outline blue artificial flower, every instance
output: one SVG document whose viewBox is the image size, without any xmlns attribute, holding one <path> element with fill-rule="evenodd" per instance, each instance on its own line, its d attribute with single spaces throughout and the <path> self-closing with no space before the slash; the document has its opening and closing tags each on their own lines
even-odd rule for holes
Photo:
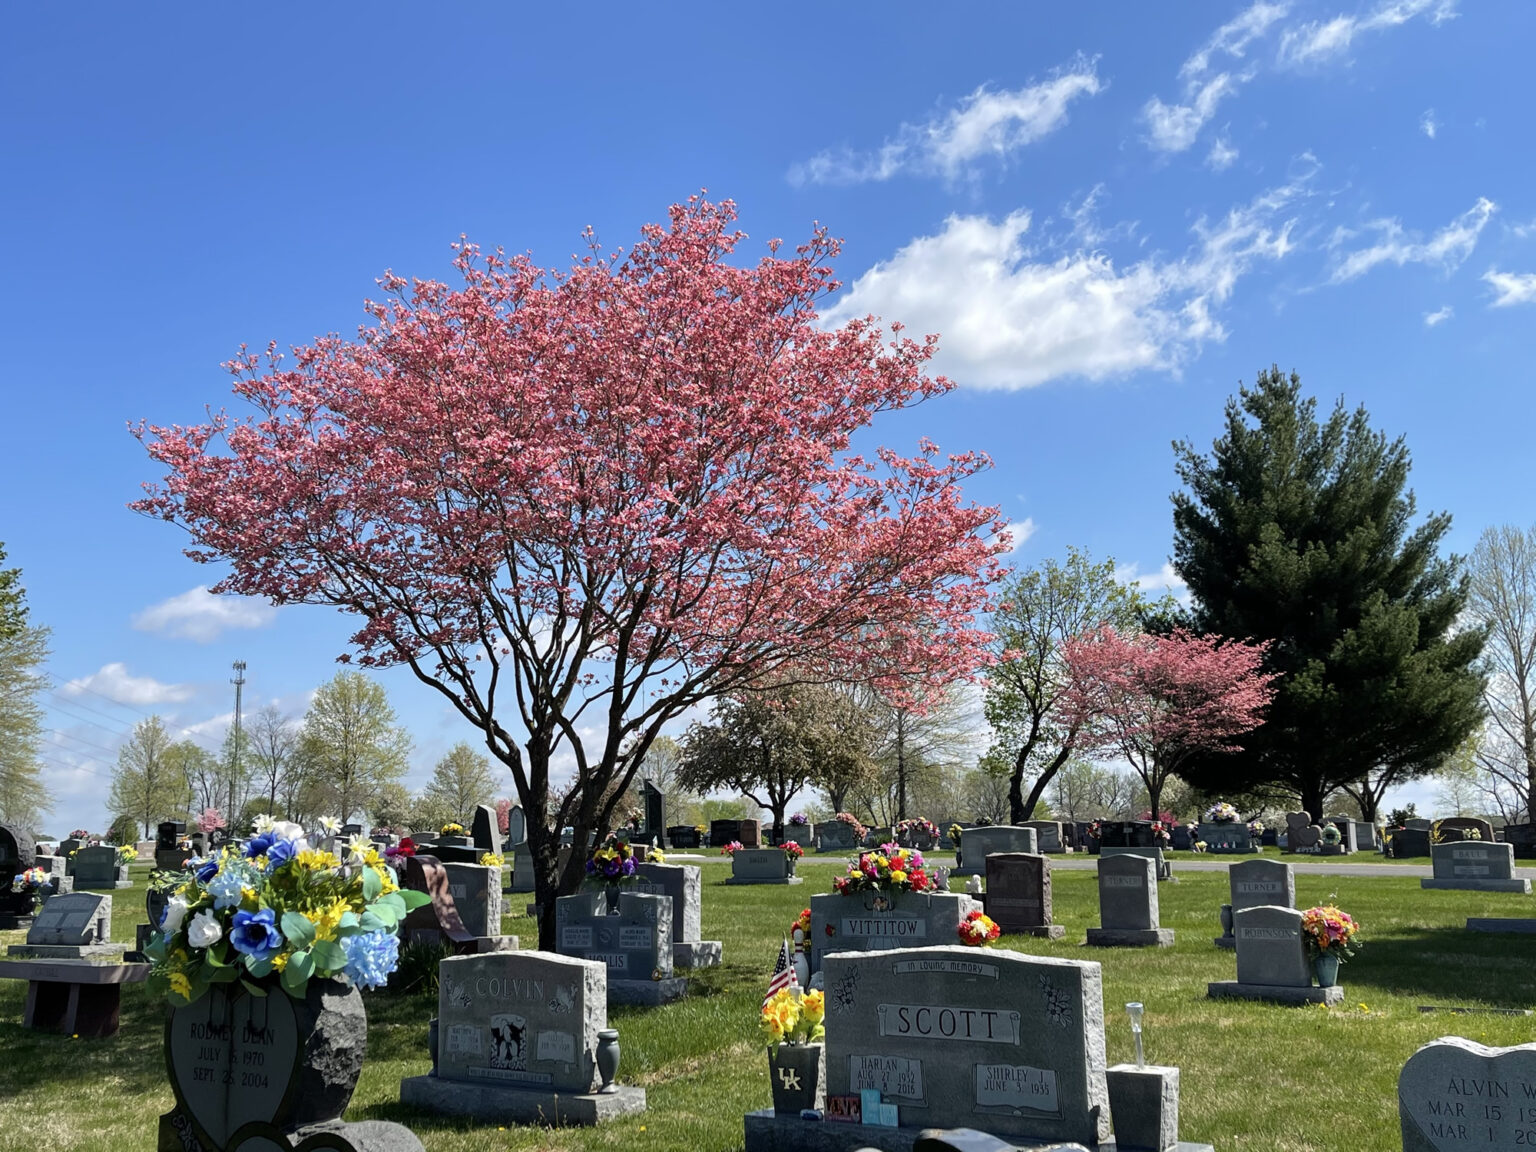
<svg viewBox="0 0 1536 1152">
<path fill-rule="evenodd" d="M 207 892 L 215 897 L 214 909 L 222 909 L 237 906 L 241 900 L 245 877 L 240 869 L 230 868 L 221 871 L 206 884 Z"/>
<path fill-rule="evenodd" d="M 392 933 L 380 932 L 364 932 L 342 937 L 340 942 L 347 959 L 343 971 L 354 985 L 362 989 L 370 989 L 383 986 L 398 964 L 399 938 Z"/>
<path fill-rule="evenodd" d="M 282 949 L 284 942 L 283 938 L 275 926 L 275 911 L 269 907 L 256 912 L 237 911 L 234 915 L 228 936 L 231 944 L 237 951 L 250 956 L 257 961 L 270 959 Z"/>
<path fill-rule="evenodd" d="M 291 860 L 297 854 L 297 841 L 289 839 L 278 839 L 266 850 L 267 868 L 268 873 L 276 870 L 279 866 Z"/>
<path fill-rule="evenodd" d="M 189 866 L 196 866 L 196 878 L 199 883 L 207 884 L 219 872 L 220 860 L 212 857 L 202 861 L 189 861 Z"/>
<path fill-rule="evenodd" d="M 272 846 L 276 838 L 270 832 L 252 837 L 245 845 L 245 856 L 252 859 L 265 854 Z"/>
</svg>

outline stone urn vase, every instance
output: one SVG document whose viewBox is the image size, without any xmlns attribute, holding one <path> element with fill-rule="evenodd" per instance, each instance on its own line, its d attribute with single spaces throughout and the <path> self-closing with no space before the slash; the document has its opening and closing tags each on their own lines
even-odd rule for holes
<svg viewBox="0 0 1536 1152">
<path fill-rule="evenodd" d="M 768 1050 L 774 1112 L 778 1115 L 798 1116 L 803 1109 L 821 1109 L 824 1104 L 825 1045 L 821 1043 L 801 1044 L 782 1043 Z"/>
<path fill-rule="evenodd" d="M 161 1118 L 161 1148 L 172 1138 L 177 1148 L 217 1150 L 238 1148 L 251 1136 L 276 1130 L 287 1135 L 307 1126 L 339 1121 L 352 1097 L 361 1069 L 366 1045 L 367 1023 L 361 993 L 349 984 L 331 979 L 311 979 L 302 1000 L 287 995 L 273 978 L 256 982 L 261 994 L 249 992 L 238 982 L 216 985 L 195 1002 L 169 1010 L 165 1034 L 166 1062 L 176 1106 Z"/>
</svg>

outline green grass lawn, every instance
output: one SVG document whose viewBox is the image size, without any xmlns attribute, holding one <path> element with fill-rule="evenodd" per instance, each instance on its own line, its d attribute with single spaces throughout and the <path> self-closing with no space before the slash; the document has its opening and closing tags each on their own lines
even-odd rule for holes
<svg viewBox="0 0 1536 1152">
<path fill-rule="evenodd" d="M 1465 933 L 1467 916 L 1536 915 L 1536 901 L 1524 896 L 1424 890 L 1385 866 L 1379 876 L 1335 877 L 1297 874 L 1299 906 L 1334 900 L 1362 921 L 1367 944 L 1341 974 L 1347 998 L 1342 1008 L 1291 1008 L 1205 999 L 1206 982 L 1233 977 L 1233 955 L 1212 947 L 1227 886 L 1224 873 L 1190 873 L 1160 887 L 1162 924 L 1177 930 L 1177 947 L 1161 950 L 1102 950 L 1083 947 L 1084 930 L 1098 922 L 1094 873 L 1059 870 L 1054 877 L 1055 920 L 1068 928 L 1063 941 L 1005 937 L 1000 945 L 1024 952 L 1096 961 L 1103 965 L 1109 1061 L 1134 1058 L 1123 1003 L 1144 1002 L 1147 1058 L 1181 1067 L 1181 1133 L 1226 1151 L 1400 1150 L 1395 1083 L 1402 1065 L 1420 1044 L 1451 1033 L 1496 1046 L 1536 1040 L 1536 1017 L 1420 1013 L 1420 1005 L 1525 1008 L 1536 1005 L 1536 938 Z M 765 1054 L 755 1041 L 756 1010 L 781 936 L 812 894 L 829 889 L 838 858 L 802 860 L 800 887 L 725 886 L 726 861 L 705 862 L 704 937 L 724 941 L 725 965 L 696 976 L 687 1000 L 658 1009 L 615 1008 L 609 1021 L 622 1032 L 621 1081 L 647 1088 L 648 1113 L 590 1130 L 491 1129 L 408 1111 L 398 1104 L 399 1080 L 429 1071 L 425 1027 L 436 1006 L 426 995 L 370 994 L 368 1059 L 347 1119 L 390 1119 L 410 1125 L 431 1152 L 509 1149 L 623 1149 L 627 1152 L 725 1152 L 742 1147 L 742 1114 L 770 1103 Z M 154 1147 L 157 1117 L 173 1102 L 162 1059 L 162 1009 L 141 984 L 125 989 L 121 1032 L 109 1041 L 84 1041 L 21 1030 L 23 984 L 0 980 L 0 1149 L 117 1152 Z M 147 869 L 134 868 L 135 890 L 114 893 L 114 938 L 132 942 Z M 534 942 L 532 921 L 509 914 L 504 929 Z M 0 933 L 0 945 L 22 941 L 19 933 Z M 523 911 L 521 896 L 507 910 Z"/>
</svg>

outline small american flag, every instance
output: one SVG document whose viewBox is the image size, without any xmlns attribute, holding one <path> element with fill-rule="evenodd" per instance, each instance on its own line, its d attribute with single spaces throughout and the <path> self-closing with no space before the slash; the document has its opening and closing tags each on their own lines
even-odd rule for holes
<svg viewBox="0 0 1536 1152">
<path fill-rule="evenodd" d="M 797 987 L 798 983 L 791 957 L 791 952 L 788 940 L 784 939 L 763 1000 L 763 1007 L 765 1007 L 778 990 L 785 988 Z"/>
</svg>

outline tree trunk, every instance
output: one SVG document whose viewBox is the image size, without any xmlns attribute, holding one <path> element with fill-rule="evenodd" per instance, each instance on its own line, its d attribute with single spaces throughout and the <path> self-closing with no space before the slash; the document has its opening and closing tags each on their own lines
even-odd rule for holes
<svg viewBox="0 0 1536 1152">
<path fill-rule="evenodd" d="M 1309 781 L 1303 785 L 1300 791 L 1300 799 L 1302 810 L 1308 813 L 1315 822 L 1324 815 L 1322 811 L 1326 797 L 1320 782 Z M 1368 788 L 1363 791 L 1369 792 Z"/>
<path fill-rule="evenodd" d="M 1011 823 L 1018 824 L 1033 818 L 1033 813 L 1046 787 L 1070 757 L 1073 747 L 1068 743 L 1058 754 L 1042 773 L 1031 789 L 1027 801 L 1013 808 L 1011 815 Z M 1012 807 L 1014 793 L 1017 789 L 1018 780 L 1017 775 L 1011 785 L 1010 802 Z"/>
<path fill-rule="evenodd" d="M 905 749 L 905 709 L 897 709 L 896 717 L 897 787 L 896 822 L 906 818 L 906 772 Z"/>
</svg>

